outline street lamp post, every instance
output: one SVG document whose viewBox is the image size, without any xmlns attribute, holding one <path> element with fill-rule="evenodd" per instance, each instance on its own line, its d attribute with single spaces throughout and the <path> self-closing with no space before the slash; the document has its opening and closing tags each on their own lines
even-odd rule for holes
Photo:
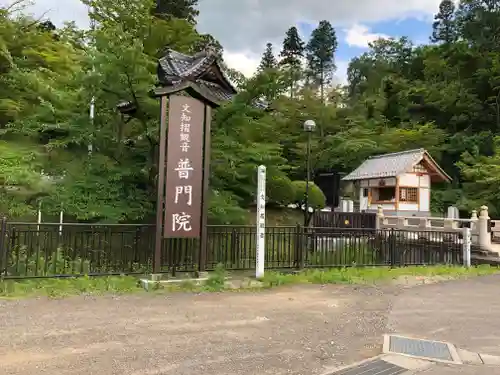
<svg viewBox="0 0 500 375">
<path fill-rule="evenodd" d="M 315 121 L 311 120 L 306 120 L 304 123 L 304 131 L 308 133 L 307 144 L 306 165 L 307 175 L 306 179 L 305 196 L 305 201 L 304 208 L 305 212 L 304 217 L 304 227 L 307 227 L 309 224 L 309 182 L 311 178 L 310 156 L 311 152 L 311 140 L 312 134 L 316 127 Z"/>
</svg>

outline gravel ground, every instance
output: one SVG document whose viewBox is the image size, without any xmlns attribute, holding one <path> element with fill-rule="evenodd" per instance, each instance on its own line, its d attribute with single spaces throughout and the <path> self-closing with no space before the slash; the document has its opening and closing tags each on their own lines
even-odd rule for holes
<svg viewBox="0 0 500 375">
<path fill-rule="evenodd" d="M 58 375 L 101 374 L 140 375 L 197 374 L 201 372 L 207 375 L 314 374 L 323 373 L 327 368 L 339 366 L 379 354 L 386 326 L 392 292 L 384 293 L 374 287 L 326 286 L 298 286 L 255 293 L 194 294 L 149 295 L 145 294 L 114 297 L 77 297 L 58 300 L 40 299 L 0 302 L 0 374 L 19 375 L 45 374 Z"/>
</svg>

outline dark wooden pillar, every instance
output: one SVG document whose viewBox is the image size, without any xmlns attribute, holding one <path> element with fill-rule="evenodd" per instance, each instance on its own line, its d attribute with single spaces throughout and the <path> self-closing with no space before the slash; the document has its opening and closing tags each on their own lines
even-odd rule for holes
<svg viewBox="0 0 500 375">
<path fill-rule="evenodd" d="M 165 95 L 160 97 L 160 122 L 159 137 L 158 160 L 157 189 L 156 221 L 155 239 L 155 243 L 153 263 L 153 273 L 161 273 L 162 252 L 163 242 L 163 214 L 165 198 L 165 172 L 167 140 L 167 112 L 168 96 Z"/>
</svg>

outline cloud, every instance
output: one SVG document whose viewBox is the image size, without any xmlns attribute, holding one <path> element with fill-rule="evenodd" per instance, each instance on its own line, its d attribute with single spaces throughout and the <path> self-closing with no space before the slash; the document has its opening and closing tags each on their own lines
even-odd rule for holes
<svg viewBox="0 0 500 375">
<path fill-rule="evenodd" d="M 369 28 L 363 25 L 355 24 L 349 28 L 344 30 L 346 34 L 345 41 L 349 46 L 353 47 L 366 48 L 371 43 L 378 39 L 383 38 L 389 38 L 389 36 L 384 34 L 376 33 L 371 33 Z"/>
<path fill-rule="evenodd" d="M 87 12 L 88 8 L 79 0 L 67 0 L 63 2 L 62 0 L 25 0 L 26 7 L 23 11 L 26 13 L 31 14 L 37 18 L 41 17 L 49 19 L 58 26 L 60 26 L 66 21 L 75 21 L 79 27 L 87 27 L 89 22 Z M 16 0 L 0 0 L 0 7 L 13 4 Z"/>
<path fill-rule="evenodd" d="M 336 61 L 337 70 L 335 76 L 335 82 L 336 84 L 345 85 L 347 84 L 347 71 L 349 63 L 349 61 L 341 60 L 337 60 L 339 61 Z"/>
<path fill-rule="evenodd" d="M 268 41 L 276 45 L 281 44 L 285 31 L 291 26 L 303 23 L 316 24 L 321 20 L 329 20 L 335 28 L 345 28 L 355 24 L 372 23 L 391 19 L 418 18 L 430 18 L 437 10 L 441 0 L 359 0 L 355 1 L 333 0 L 328 1 L 322 0 L 274 0 L 270 1 L 256 0 L 200 0 L 199 7 L 200 11 L 199 26 L 200 31 L 210 33 L 218 39 L 226 49 L 233 51 L 244 49 L 258 55 Z"/>
<path fill-rule="evenodd" d="M 407 18 L 430 18 L 437 10 L 441 0 L 359 0 L 350 2 L 342 0 L 311 0 L 307 1 L 299 0 L 232 0 L 199 0 L 200 16 L 198 22 L 198 27 L 201 32 L 207 32 L 213 34 L 229 51 L 239 51 L 246 50 L 259 55 L 268 41 L 274 44 L 280 44 L 286 30 L 291 26 L 307 23 L 316 24 L 321 20 L 328 20 L 336 27 L 349 27 L 354 24 L 370 23 L 387 20 L 395 20 Z M 78 0 L 33 0 L 34 4 L 28 9 L 38 16 L 44 14 L 55 23 L 60 25 L 63 21 L 74 20 L 81 26 L 89 25 L 85 6 Z M 10 4 L 15 0 L 0 0 L 0 6 Z"/>
<path fill-rule="evenodd" d="M 235 69 L 239 71 L 243 74 L 248 77 L 252 76 L 255 73 L 260 62 L 260 57 L 254 55 L 245 51 L 232 53 L 232 52 L 225 51 L 223 56 L 224 60 L 229 67 Z"/>
<path fill-rule="evenodd" d="M 349 28 L 353 25 L 360 25 L 382 21 L 410 18 L 420 18 L 431 19 L 438 8 L 440 0 L 359 0 L 355 1 L 335 0 L 271 0 L 199 0 L 200 16 L 198 22 L 198 31 L 205 33 L 209 33 L 219 40 L 227 52 L 227 56 L 234 61 L 240 61 L 243 67 L 238 70 L 248 69 L 255 64 L 255 60 L 259 60 L 267 42 L 280 46 L 286 30 L 291 26 L 303 24 L 315 25 L 321 20 L 329 20 L 335 28 Z M 78 0 L 33 0 L 35 4 L 28 9 L 38 17 L 45 13 L 45 17 L 50 19 L 59 26 L 65 21 L 74 20 L 80 27 L 88 26 L 86 7 Z M 0 0 L 0 6 L 12 3 L 13 0 Z"/>
</svg>

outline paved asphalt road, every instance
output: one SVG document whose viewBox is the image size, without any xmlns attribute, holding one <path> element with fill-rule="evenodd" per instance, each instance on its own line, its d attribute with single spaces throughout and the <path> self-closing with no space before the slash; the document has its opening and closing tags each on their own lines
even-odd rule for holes
<svg viewBox="0 0 500 375">
<path fill-rule="evenodd" d="M 54 375 L 107 374 L 136 375 L 204 374 L 208 375 L 321 374 L 330 368 L 347 364 L 380 354 L 383 333 L 394 332 L 432 339 L 448 340 L 465 349 L 500 355 L 500 276 L 408 288 L 394 287 L 378 288 L 343 286 L 300 286 L 250 293 L 149 295 L 145 294 L 115 297 L 77 297 L 58 300 L 36 299 L 21 301 L 0 301 L 0 374 L 19 375 L 49 374 Z M 449 374 L 479 375 L 500 374 L 500 368 L 483 368 L 479 374 L 476 368 L 449 368 L 440 366 L 427 369 L 422 375 Z"/>
</svg>

